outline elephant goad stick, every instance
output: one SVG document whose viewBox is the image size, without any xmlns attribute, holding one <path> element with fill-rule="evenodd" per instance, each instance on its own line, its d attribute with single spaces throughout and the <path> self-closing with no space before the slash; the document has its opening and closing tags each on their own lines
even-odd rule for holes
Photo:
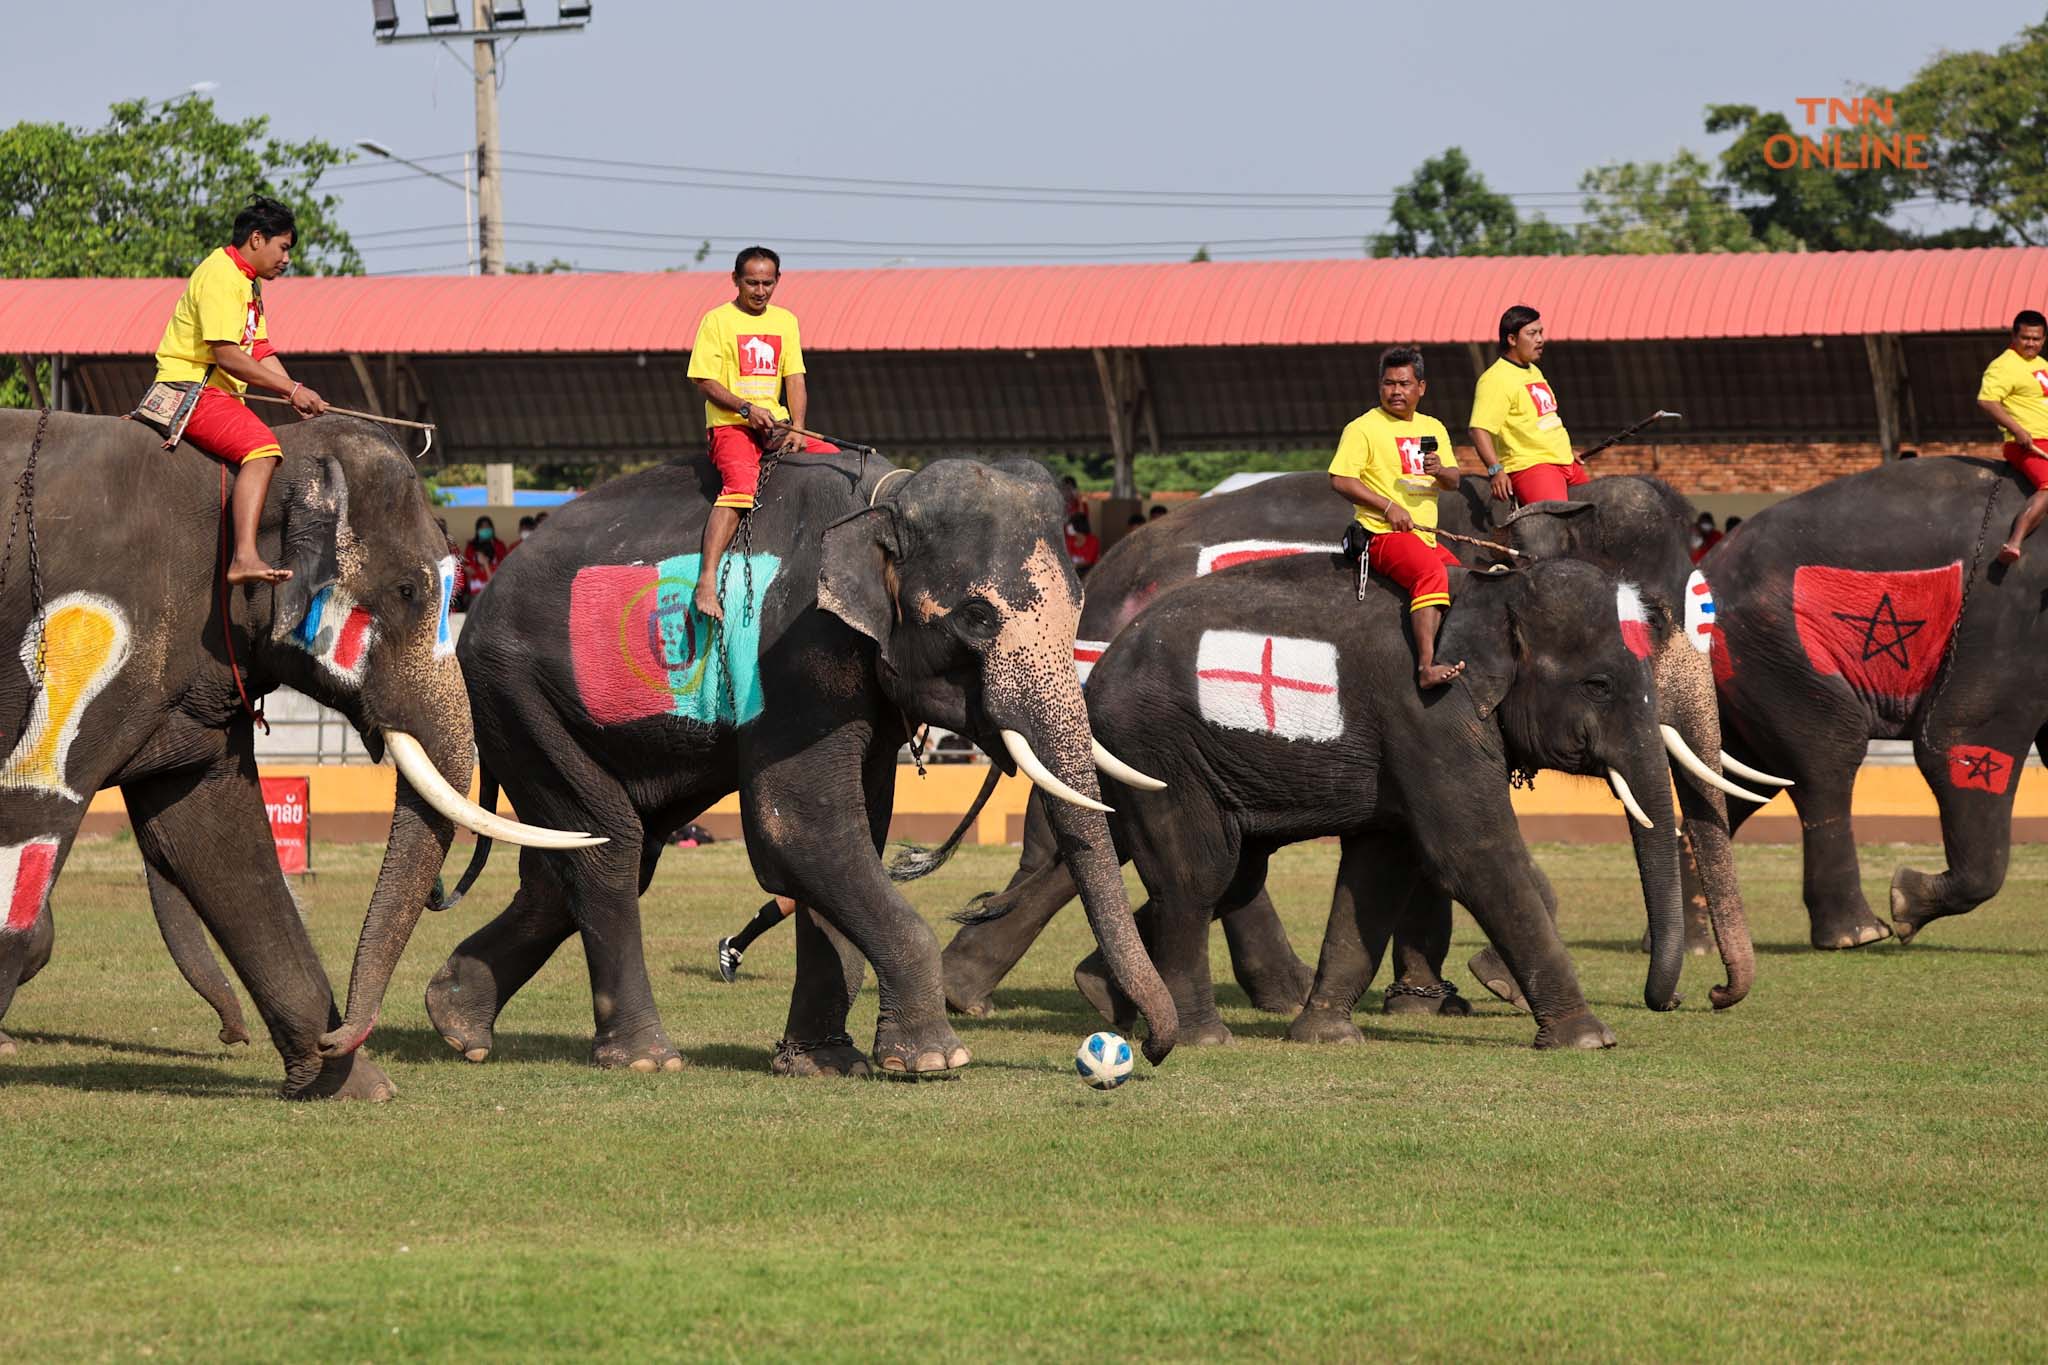
<svg viewBox="0 0 2048 1365">
<path fill-rule="evenodd" d="M 329 404 L 327 412 L 354 417 L 382 424 L 423 430 L 427 432 L 426 442 L 417 458 L 422 458 L 430 451 L 437 424 L 393 417 Z M 245 398 L 256 401 L 290 406 L 290 400 L 281 396 L 246 394 Z"/>
<path fill-rule="evenodd" d="M 1682 413 L 1661 409 L 1608 437 L 1582 452 L 1578 458 L 1582 463 L 1607 449 L 1628 439 L 1640 431 L 1661 420 L 1667 419 L 1682 419 Z"/>
</svg>

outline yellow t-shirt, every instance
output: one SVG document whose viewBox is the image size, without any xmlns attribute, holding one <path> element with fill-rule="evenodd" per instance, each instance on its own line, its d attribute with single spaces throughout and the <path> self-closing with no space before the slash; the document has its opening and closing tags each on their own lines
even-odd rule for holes
<svg viewBox="0 0 2048 1365">
<path fill-rule="evenodd" d="M 2048 437 L 2048 356 L 2026 361 L 2008 347 L 1989 366 L 1983 376 L 1978 397 L 1980 401 L 1995 401 L 2003 404 L 2030 436 L 2037 439 Z M 1999 434 L 2000 441 L 2010 440 L 2010 433 L 2001 428 Z"/>
<path fill-rule="evenodd" d="M 1497 457 L 1506 472 L 1515 473 L 1540 464 L 1570 464 L 1573 460 L 1570 438 L 1559 414 L 1556 396 L 1538 366 L 1521 367 L 1502 357 L 1486 370 L 1477 381 L 1469 426 L 1492 433 Z"/>
<path fill-rule="evenodd" d="M 1433 530 L 1437 524 L 1437 487 L 1432 477 L 1423 473 L 1422 436 L 1436 437 L 1438 459 L 1448 465 L 1454 458 L 1449 435 L 1440 420 L 1420 414 L 1401 422 L 1378 406 L 1346 426 L 1328 470 L 1331 474 L 1356 478 L 1375 494 L 1392 499 L 1409 512 L 1423 541 L 1435 546 Z M 1369 531 L 1380 534 L 1393 530 L 1383 514 L 1355 505 L 1356 520 Z"/>
<path fill-rule="evenodd" d="M 745 312 L 730 301 L 704 315 L 692 351 L 686 376 L 718 380 L 735 396 L 755 406 L 767 407 L 778 421 L 788 421 L 789 413 L 780 401 L 784 378 L 805 373 L 796 318 L 789 311 L 770 304 L 759 317 Z M 706 427 L 742 424 L 744 420 L 737 412 L 706 401 Z"/>
<path fill-rule="evenodd" d="M 200 381 L 213 361 L 212 342 L 230 342 L 252 355 L 257 342 L 268 338 L 267 326 L 254 280 L 244 272 L 225 247 L 210 253 L 194 271 L 161 337 L 156 356 L 156 382 Z M 248 386 L 217 368 L 210 384 L 238 397 Z"/>
</svg>

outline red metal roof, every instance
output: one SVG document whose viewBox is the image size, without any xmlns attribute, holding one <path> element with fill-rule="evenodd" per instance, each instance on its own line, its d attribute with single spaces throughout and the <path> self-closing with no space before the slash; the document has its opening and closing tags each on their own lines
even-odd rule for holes
<svg viewBox="0 0 2048 1365">
<path fill-rule="evenodd" d="M 1066 350 L 1094 347 L 1262 346 L 1491 341 L 1502 308 L 1523 301 L 1543 310 L 1552 337 L 1576 342 L 2003 331 L 2018 308 L 2048 304 L 2048 247 L 1886 252 L 1033 266 L 791 272 L 776 300 L 801 315 L 806 346 L 819 351 Z M 296 278 L 266 289 L 281 346 L 301 353 L 686 352 L 701 314 L 732 294 L 723 273 L 391 278 Z M 0 280 L 0 353 L 151 354 L 181 284 L 165 280 Z"/>
</svg>

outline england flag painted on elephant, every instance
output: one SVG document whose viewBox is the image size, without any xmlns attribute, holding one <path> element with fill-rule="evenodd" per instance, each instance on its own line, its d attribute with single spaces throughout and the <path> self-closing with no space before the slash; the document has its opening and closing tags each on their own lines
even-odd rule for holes
<svg viewBox="0 0 2048 1365">
<path fill-rule="evenodd" d="M 1342 737 L 1343 725 L 1339 702 L 1337 649 L 1329 642 L 1226 630 L 1206 630 L 1199 641 L 1196 664 L 1199 709 L 1206 720 L 1221 727 L 1267 733 L 1289 740 L 1330 741 Z"/>
<path fill-rule="evenodd" d="M 1196 576 L 1204 576 L 1244 563 L 1310 553 L 1337 553 L 1341 547 L 1337 542 L 1312 542 L 1261 540 L 1254 539 L 1223 542 L 1202 547 L 1198 553 Z"/>
</svg>

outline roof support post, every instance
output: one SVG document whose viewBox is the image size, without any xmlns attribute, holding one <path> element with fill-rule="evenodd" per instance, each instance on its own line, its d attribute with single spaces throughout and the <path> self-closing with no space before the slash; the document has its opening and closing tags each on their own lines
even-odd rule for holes
<svg viewBox="0 0 2048 1365">
<path fill-rule="evenodd" d="M 390 415 L 383 405 L 377 385 L 373 381 L 370 369 L 365 359 L 360 353 L 350 352 L 348 358 L 355 376 L 363 392 L 368 410 L 379 415 Z"/>
<path fill-rule="evenodd" d="M 21 353 L 16 359 L 23 375 L 29 395 L 31 407 L 40 408 L 46 406 L 35 357 L 27 353 Z"/>
<path fill-rule="evenodd" d="M 1140 356 L 1132 350 L 1096 348 L 1092 352 L 1105 404 L 1114 463 L 1112 497 L 1127 499 L 1137 498 L 1133 463 L 1137 424 L 1141 414 L 1145 419 L 1152 448 L 1156 454 L 1160 446 L 1156 423 L 1150 412 L 1150 397 Z"/>
<path fill-rule="evenodd" d="M 1872 381 L 1882 459 L 1887 464 L 1897 459 L 1908 412 L 1911 406 L 1903 348 L 1900 338 L 1894 334 L 1865 334 L 1863 338 Z"/>
</svg>

